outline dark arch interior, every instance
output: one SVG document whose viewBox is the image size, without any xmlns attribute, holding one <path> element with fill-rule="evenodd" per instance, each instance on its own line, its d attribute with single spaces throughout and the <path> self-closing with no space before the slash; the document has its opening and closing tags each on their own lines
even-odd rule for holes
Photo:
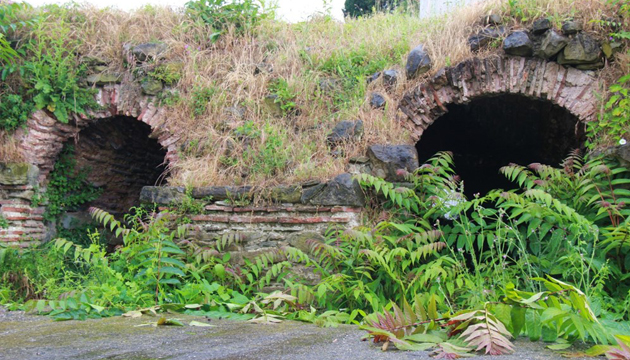
<svg viewBox="0 0 630 360">
<path fill-rule="evenodd" d="M 469 197 L 476 193 L 484 194 L 495 188 L 510 189 L 516 186 L 499 173 L 499 168 L 510 163 L 525 165 L 536 162 L 555 166 L 559 165 L 569 152 L 582 146 L 584 139 L 584 131 L 582 126 L 578 126 L 578 119 L 566 110 L 548 101 L 529 98 L 521 95 L 504 94 L 475 99 L 464 105 L 448 105 L 448 112 L 439 118 L 425 130 L 420 141 L 416 145 L 421 163 L 440 151 L 453 151 L 456 170 L 464 182 L 465 193 Z"/>
<path fill-rule="evenodd" d="M 101 196 L 88 205 L 99 207 L 116 214 L 127 212 L 131 206 L 138 206 L 141 187 L 149 185 L 154 185 L 163 179 L 165 171 L 165 162 L 166 150 L 161 147 L 157 140 L 150 138 L 151 131 L 150 126 L 131 117 L 119 116 L 96 121 L 81 131 L 74 145 L 77 169 L 89 168 L 88 180 L 93 184 L 103 190 Z"/>
</svg>

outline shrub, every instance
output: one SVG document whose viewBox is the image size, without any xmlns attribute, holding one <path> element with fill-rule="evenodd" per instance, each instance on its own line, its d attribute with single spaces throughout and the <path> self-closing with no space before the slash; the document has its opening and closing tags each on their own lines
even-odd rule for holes
<svg viewBox="0 0 630 360">
<path fill-rule="evenodd" d="M 42 21 L 34 30 L 35 39 L 28 47 L 30 55 L 24 65 L 24 81 L 32 87 L 26 94 L 31 95 L 37 109 L 46 109 L 54 114 L 59 122 L 68 123 L 71 113 L 87 115 L 87 111 L 99 107 L 94 98 L 94 91 L 80 86 L 79 81 L 86 73 L 86 65 L 78 63 L 76 58 L 79 44 L 70 37 L 70 29 L 61 21 L 57 26 L 50 28 L 45 27 Z"/>
<path fill-rule="evenodd" d="M 15 94 L 4 94 L 0 99 L 0 114 L 3 114 L 0 118 L 0 128 L 8 131 L 12 131 L 20 127 L 25 125 L 33 109 L 33 105 L 27 100 L 25 101 L 22 96 Z"/>
<path fill-rule="evenodd" d="M 210 36 L 210 41 L 216 41 L 221 34 L 225 32 L 228 28 L 233 26 L 238 34 L 242 34 L 253 29 L 266 14 L 261 9 L 258 2 L 254 0 L 236 0 L 232 1 L 220 0 L 198 0 L 186 2 L 186 10 L 192 18 L 199 19 L 210 26 L 215 30 Z"/>
<path fill-rule="evenodd" d="M 613 142 L 618 142 L 622 139 L 629 140 L 630 128 L 627 121 L 630 117 L 630 73 L 619 78 L 616 83 L 610 86 L 608 90 L 611 96 L 604 106 L 605 112 L 600 115 L 599 121 L 592 121 L 587 124 L 587 128 L 589 139 L 587 146 L 592 149 L 601 138 L 612 138 Z"/>
<path fill-rule="evenodd" d="M 375 9 L 377 11 L 390 10 L 395 8 L 401 3 L 405 1 L 393 0 L 345 0 L 344 8 L 343 11 L 345 16 L 356 17 L 372 14 Z"/>
</svg>

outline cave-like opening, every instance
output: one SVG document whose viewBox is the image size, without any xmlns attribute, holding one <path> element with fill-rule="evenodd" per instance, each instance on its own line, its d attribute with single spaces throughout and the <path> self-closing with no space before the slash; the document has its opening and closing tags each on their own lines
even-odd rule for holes
<svg viewBox="0 0 630 360">
<path fill-rule="evenodd" d="M 576 117 L 563 108 L 545 100 L 528 98 L 522 95 L 502 94 L 474 99 L 466 104 L 451 104 L 447 106 L 448 112 L 439 118 L 427 128 L 416 145 L 421 163 L 440 151 L 453 151 L 456 171 L 464 182 L 465 193 L 469 197 L 477 193 L 484 194 L 494 188 L 511 189 L 516 186 L 499 173 L 500 167 L 513 163 L 525 165 L 536 162 L 558 166 L 571 150 L 584 146 L 584 128 Z"/>
<path fill-rule="evenodd" d="M 80 131 L 74 143 L 76 163 L 76 169 L 88 169 L 88 175 L 87 180 L 93 185 L 102 189 L 101 195 L 87 205 L 101 208 L 116 214 L 127 212 L 131 207 L 139 205 L 139 196 L 142 187 L 156 184 L 164 179 L 166 150 L 151 136 L 151 130 L 150 126 L 131 117 L 118 116 L 110 118 L 102 119 L 96 121 Z"/>
</svg>

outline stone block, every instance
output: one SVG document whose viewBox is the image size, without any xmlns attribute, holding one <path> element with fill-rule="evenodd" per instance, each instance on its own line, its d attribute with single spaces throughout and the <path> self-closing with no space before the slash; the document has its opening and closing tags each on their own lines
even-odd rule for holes
<svg viewBox="0 0 630 360">
<path fill-rule="evenodd" d="M 33 186 L 37 184 L 37 180 L 39 176 L 39 169 L 34 165 L 26 163 L 0 163 L 0 185 L 25 185 L 29 184 Z"/>
<path fill-rule="evenodd" d="M 339 205 L 354 206 L 359 206 L 361 207 L 365 205 L 365 198 L 362 190 L 358 182 L 348 173 L 339 175 L 330 181 L 314 196 L 307 202 L 312 205 L 331 206 Z"/>
<path fill-rule="evenodd" d="M 211 197 L 213 201 L 233 200 L 250 199 L 252 195 L 252 186 L 210 186 L 208 187 L 204 187 L 194 188 L 192 192 L 192 197 L 196 199 L 200 199 L 208 197 Z"/>
<path fill-rule="evenodd" d="M 398 170 L 403 169 L 409 172 L 412 172 L 419 167 L 418 153 L 414 145 L 373 145 L 368 148 L 368 157 L 370 158 L 372 166 L 372 174 L 390 181 L 404 181 L 404 176 L 397 174 Z"/>
<path fill-rule="evenodd" d="M 185 195 L 185 188 L 181 187 L 166 187 L 150 186 L 146 186 L 142 188 L 140 195 L 140 201 L 143 203 L 152 203 L 164 205 L 179 204 L 184 199 Z"/>
<path fill-rule="evenodd" d="M 284 186 L 280 185 L 272 188 L 269 195 L 270 199 L 275 202 L 280 203 L 299 203 L 301 199 L 302 195 L 302 186 Z"/>
<path fill-rule="evenodd" d="M 421 44 L 412 49 L 408 56 L 406 66 L 406 72 L 407 78 L 413 78 L 429 71 L 432 65 L 432 61 L 428 53 L 424 48 L 424 45 Z"/>
</svg>

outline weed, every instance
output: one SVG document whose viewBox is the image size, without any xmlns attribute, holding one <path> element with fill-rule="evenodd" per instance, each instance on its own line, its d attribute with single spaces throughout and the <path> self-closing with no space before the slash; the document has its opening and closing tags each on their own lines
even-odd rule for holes
<svg viewBox="0 0 630 360">
<path fill-rule="evenodd" d="M 592 149 L 605 138 L 609 138 L 615 143 L 626 139 L 630 139 L 629 133 L 630 129 L 626 120 L 630 117 L 630 74 L 626 74 L 618 79 L 616 83 L 610 86 L 608 90 L 611 96 L 604 106 L 605 111 L 600 117 L 599 121 L 594 121 L 587 123 L 587 128 L 589 139 L 587 146 Z"/>
<path fill-rule="evenodd" d="M 0 101 L 0 113 L 4 115 L 0 119 L 0 128 L 10 132 L 20 127 L 24 127 L 33 109 L 33 104 L 28 101 L 24 101 L 23 96 L 16 94 L 5 94 Z"/>
<path fill-rule="evenodd" d="M 209 40 L 213 42 L 217 41 L 220 35 L 228 30 L 229 27 L 234 27 L 237 33 L 241 34 L 246 32 L 252 30 L 265 15 L 256 1 L 252 0 L 239 0 L 231 2 L 224 0 L 197 0 L 187 2 L 186 7 L 187 13 L 195 19 L 199 19 L 210 26 L 214 31 L 210 36 Z"/>
<path fill-rule="evenodd" d="M 165 64 L 161 64 L 155 67 L 155 69 L 149 72 L 148 75 L 155 79 L 159 80 L 163 82 L 168 86 L 175 85 L 181 78 L 181 71 L 182 65 L 175 63 L 167 63 Z"/>
<path fill-rule="evenodd" d="M 291 115 L 295 115 L 297 110 L 297 106 L 295 102 L 297 96 L 294 92 L 289 86 L 286 80 L 282 78 L 279 78 L 271 83 L 269 91 L 276 96 L 274 102 L 279 104 L 282 111 L 283 116 Z"/>
<path fill-rule="evenodd" d="M 195 87 L 192 92 L 191 105 L 194 116 L 203 116 L 206 112 L 208 108 L 208 103 L 212 100 L 213 96 L 217 93 L 217 89 L 213 87 Z"/>
<path fill-rule="evenodd" d="M 48 221 L 56 222 L 58 218 L 64 211 L 75 210 L 82 205 L 98 198 L 103 190 L 96 188 L 87 182 L 87 178 L 89 169 L 76 169 L 76 161 L 74 158 L 74 147 L 67 144 L 61 152 L 52 172 L 50 173 L 48 187 L 44 196 L 47 202 L 46 211 L 43 218 Z"/>
<path fill-rule="evenodd" d="M 86 115 L 88 110 L 99 108 L 94 98 L 94 91 L 80 86 L 79 81 L 85 74 L 86 66 L 78 63 L 76 59 L 79 44 L 69 36 L 70 28 L 60 20 L 57 27 L 51 28 L 45 27 L 44 22 L 40 22 L 34 30 L 36 40 L 27 47 L 32 54 L 24 64 L 24 80 L 32 87 L 28 92 L 37 109 L 46 109 L 54 114 L 57 120 L 67 124 L 72 113 Z"/>
</svg>

